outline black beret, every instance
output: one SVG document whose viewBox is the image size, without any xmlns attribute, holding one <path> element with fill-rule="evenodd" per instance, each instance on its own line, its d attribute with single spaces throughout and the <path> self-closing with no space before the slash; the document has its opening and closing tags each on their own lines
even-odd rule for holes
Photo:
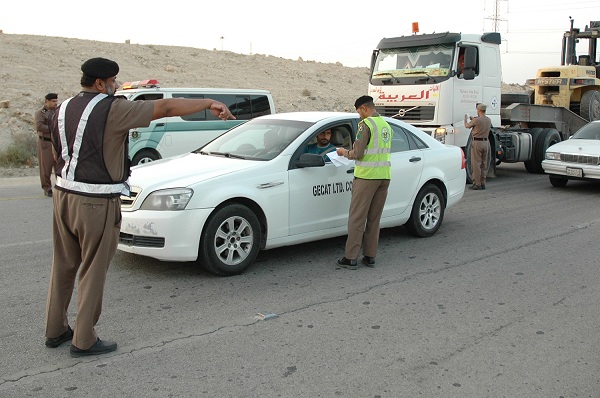
<svg viewBox="0 0 600 398">
<path fill-rule="evenodd" d="M 108 59 L 97 57 L 88 60 L 82 64 L 81 69 L 84 74 L 92 77 L 104 79 L 118 75 L 119 69 L 118 64 L 114 61 Z"/>
<path fill-rule="evenodd" d="M 373 103 L 373 97 L 365 95 L 360 97 L 356 100 L 354 105 L 356 109 L 357 109 L 364 104 Z"/>
<path fill-rule="evenodd" d="M 58 94 L 54 93 L 48 93 L 45 97 L 46 100 L 53 100 L 58 98 Z"/>
</svg>

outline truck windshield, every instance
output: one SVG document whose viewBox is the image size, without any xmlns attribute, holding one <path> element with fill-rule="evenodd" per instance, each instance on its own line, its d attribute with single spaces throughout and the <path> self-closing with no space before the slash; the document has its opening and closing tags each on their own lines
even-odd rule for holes
<svg viewBox="0 0 600 398">
<path fill-rule="evenodd" d="M 451 64 L 454 46 L 450 45 L 438 45 L 434 46 L 384 49 L 379 52 L 372 71 L 371 80 L 372 84 L 378 85 L 387 84 L 414 84 L 418 81 L 428 80 L 431 82 L 439 82 L 445 80 L 450 76 Z"/>
</svg>

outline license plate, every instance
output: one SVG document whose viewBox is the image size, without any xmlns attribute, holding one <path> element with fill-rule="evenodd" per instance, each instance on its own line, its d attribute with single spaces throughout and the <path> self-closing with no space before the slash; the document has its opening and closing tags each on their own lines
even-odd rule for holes
<svg viewBox="0 0 600 398">
<path fill-rule="evenodd" d="M 567 167 L 566 170 L 566 174 L 567 176 L 583 178 L 583 170 L 580 168 L 575 168 Z"/>
</svg>

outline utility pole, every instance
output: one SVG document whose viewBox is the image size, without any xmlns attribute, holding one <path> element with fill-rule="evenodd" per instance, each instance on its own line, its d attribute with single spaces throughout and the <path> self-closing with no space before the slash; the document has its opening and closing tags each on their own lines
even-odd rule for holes
<svg viewBox="0 0 600 398">
<path fill-rule="evenodd" d="M 508 7 L 508 0 L 494 0 L 494 12 L 492 16 L 485 17 L 484 19 L 488 20 L 492 20 L 493 30 L 495 32 L 499 32 L 500 26 L 500 22 L 507 22 L 507 20 L 501 17 L 500 1 L 506 1 L 507 5 L 507 9 Z"/>
</svg>

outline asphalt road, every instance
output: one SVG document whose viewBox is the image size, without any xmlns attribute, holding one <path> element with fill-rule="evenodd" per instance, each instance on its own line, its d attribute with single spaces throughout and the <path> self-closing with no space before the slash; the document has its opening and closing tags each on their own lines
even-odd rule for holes
<svg viewBox="0 0 600 398">
<path fill-rule="evenodd" d="M 563 189 L 552 188 L 546 176 L 527 174 L 522 164 L 499 166 L 497 178 L 489 181 L 487 191 L 467 191 L 461 203 L 447 212 L 442 228 L 433 238 L 415 239 L 400 228 L 382 230 L 376 268 L 336 269 L 335 260 L 343 254 L 344 237 L 260 253 L 257 263 L 243 275 L 226 278 L 211 276 L 192 263 L 169 263 L 118 252 L 109 271 L 103 313 L 97 328 L 101 338 L 118 341 L 120 347 L 114 354 L 80 359 L 69 357 L 69 343 L 52 350 L 44 346 L 44 311 L 51 260 L 51 200 L 42 196 L 36 178 L 0 180 L 0 257 L 1 277 L 0 336 L 1 358 L 0 397 L 10 397 L 545 397 L 600 397 L 600 385 L 598 237 L 600 233 L 599 185 L 572 181 Z M 262 311 L 278 314 L 273 320 L 258 320 L 254 315 Z M 69 314 L 72 321 L 76 311 L 74 298 Z"/>
</svg>

